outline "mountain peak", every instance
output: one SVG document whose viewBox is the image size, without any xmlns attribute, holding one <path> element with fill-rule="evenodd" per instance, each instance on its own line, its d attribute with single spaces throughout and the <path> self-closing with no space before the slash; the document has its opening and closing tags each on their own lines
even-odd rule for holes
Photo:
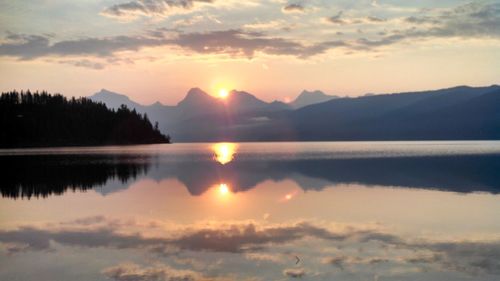
<svg viewBox="0 0 500 281">
<path fill-rule="evenodd" d="M 200 95 L 209 95 L 201 89 L 197 87 L 193 87 L 195 88 L 192 88 L 188 91 L 187 96 Z"/>
<path fill-rule="evenodd" d="M 296 99 L 292 102 L 289 104 L 294 108 L 299 108 L 313 104 L 323 102 L 336 98 L 336 96 L 328 95 L 323 92 L 319 90 L 310 91 L 306 90 L 303 90 Z"/>
<path fill-rule="evenodd" d="M 186 95 L 185 98 L 178 103 L 178 106 L 199 105 L 203 105 L 207 103 L 211 103 L 215 101 L 215 99 L 211 96 L 199 88 L 191 88 Z"/>
<path fill-rule="evenodd" d="M 98 92 L 88 98 L 90 99 L 97 102 L 101 102 L 105 104 L 110 108 L 118 108 L 122 105 L 125 105 L 130 108 L 134 108 L 138 109 L 141 105 L 131 100 L 128 96 L 114 92 L 108 90 L 103 88 Z"/>
<path fill-rule="evenodd" d="M 235 97 L 249 99 L 255 100 L 259 100 L 260 102 L 260 99 L 259 99 L 253 95 L 245 91 L 241 91 L 233 89 L 233 90 L 230 91 L 230 97 Z"/>
<path fill-rule="evenodd" d="M 98 92 L 93 95 L 93 97 L 108 97 L 119 98 L 123 99 L 130 100 L 128 96 L 114 92 L 108 90 L 103 88 Z"/>
<path fill-rule="evenodd" d="M 319 90 L 310 91 L 306 90 L 303 90 L 298 97 L 303 96 L 311 95 L 324 96 L 328 96 L 325 93 Z"/>
</svg>

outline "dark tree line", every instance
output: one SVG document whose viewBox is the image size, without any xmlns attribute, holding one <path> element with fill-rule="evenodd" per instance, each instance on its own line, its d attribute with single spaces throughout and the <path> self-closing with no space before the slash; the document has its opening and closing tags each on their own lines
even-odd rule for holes
<svg viewBox="0 0 500 281">
<path fill-rule="evenodd" d="M 154 127 L 146 115 L 142 115 L 133 110 L 128 109 L 125 105 L 116 110 L 108 109 L 105 104 L 95 102 L 86 98 L 73 98 L 69 99 L 59 94 L 51 95 L 44 91 L 32 93 L 30 91 L 22 92 L 13 91 L 6 93 L 2 93 L 0 97 L 0 147 L 58 146 L 96 145 L 117 144 L 133 144 L 166 143 L 170 142 L 170 137 L 161 134 L 156 123 Z"/>
</svg>

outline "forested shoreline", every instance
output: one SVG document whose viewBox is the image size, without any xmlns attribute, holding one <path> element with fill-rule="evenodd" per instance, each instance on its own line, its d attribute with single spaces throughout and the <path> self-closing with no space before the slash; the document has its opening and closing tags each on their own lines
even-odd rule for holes
<svg viewBox="0 0 500 281">
<path fill-rule="evenodd" d="M 114 145 L 137 144 L 170 143 L 170 136 L 163 135 L 158 128 L 158 124 L 152 125 L 147 115 L 142 115 L 135 110 L 131 110 L 124 105 L 116 110 L 107 108 L 105 104 L 96 102 L 86 98 L 67 98 L 59 94 L 50 94 L 46 92 L 13 91 L 0 94 L 0 147 L 6 148 L 23 147 L 74 146 L 93 145 Z"/>
</svg>

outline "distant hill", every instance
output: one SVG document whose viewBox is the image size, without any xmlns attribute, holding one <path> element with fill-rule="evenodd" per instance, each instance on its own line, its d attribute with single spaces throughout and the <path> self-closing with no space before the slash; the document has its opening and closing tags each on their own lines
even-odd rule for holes
<svg viewBox="0 0 500 281">
<path fill-rule="evenodd" d="M 120 108 L 121 105 L 125 105 L 129 108 L 138 110 L 138 109 L 143 106 L 131 100 L 130 99 L 130 98 L 125 95 L 120 94 L 109 91 L 105 89 L 101 89 L 101 90 L 93 95 L 94 96 L 88 97 L 92 100 L 105 103 L 107 107 L 112 109 L 116 109 Z"/>
<path fill-rule="evenodd" d="M 296 109 L 299 108 L 314 104 L 320 103 L 328 101 L 332 99 L 339 98 L 336 96 L 328 95 L 319 90 L 313 91 L 309 91 L 305 90 L 301 92 L 301 93 L 296 99 L 289 104 L 291 107 Z"/>
<path fill-rule="evenodd" d="M 153 126 L 147 116 L 139 114 L 134 110 L 129 110 L 124 104 L 115 110 L 108 109 L 103 103 L 98 103 L 86 98 L 77 98 L 68 99 L 60 95 L 52 95 L 45 92 L 39 93 L 17 92 L 1 93 L 0 98 L 0 147 L 24 147 L 57 146 L 96 145 L 168 143 L 169 137 L 161 134 L 157 127 Z"/>
<path fill-rule="evenodd" d="M 147 113 L 151 120 L 158 121 L 163 132 L 169 132 L 175 141 L 274 141 L 313 140 L 317 141 L 330 140 L 379 140 L 500 139 L 500 86 L 494 85 L 487 87 L 474 87 L 462 86 L 445 89 L 428 91 L 390 94 L 372 94 L 354 98 L 342 98 L 326 95 L 319 91 L 301 93 L 294 102 L 287 104 L 276 101 L 269 103 L 261 100 L 247 92 L 233 90 L 227 100 L 222 100 L 209 95 L 199 88 L 194 88 L 189 91 L 184 99 L 175 106 L 168 106 L 157 104 L 149 106 L 135 105 L 137 112 Z M 90 98 L 115 105 L 121 101 L 135 103 L 121 95 L 117 96 L 105 93 Z"/>
<path fill-rule="evenodd" d="M 298 139 L 303 140 L 402 140 L 465 139 L 500 139 L 500 87 L 495 85 L 488 87 L 480 87 L 476 88 L 464 86 L 432 91 L 367 96 L 356 98 L 344 98 L 332 100 L 324 103 L 309 106 L 292 112 L 287 118 L 292 125 Z"/>
</svg>

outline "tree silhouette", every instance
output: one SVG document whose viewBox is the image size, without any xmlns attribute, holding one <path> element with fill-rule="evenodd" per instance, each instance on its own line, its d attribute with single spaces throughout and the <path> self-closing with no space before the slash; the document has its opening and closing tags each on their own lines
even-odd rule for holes
<svg viewBox="0 0 500 281">
<path fill-rule="evenodd" d="M 95 102 L 86 98 L 74 98 L 69 99 L 59 94 L 51 95 L 44 91 L 32 93 L 29 90 L 25 92 L 14 91 L 0 94 L 0 147 L 58 146 L 125 144 L 170 143 L 170 137 L 162 134 L 157 127 L 153 127 L 147 115 L 141 115 L 134 110 L 130 110 L 124 104 L 116 110 L 108 109 L 105 104 Z"/>
</svg>

